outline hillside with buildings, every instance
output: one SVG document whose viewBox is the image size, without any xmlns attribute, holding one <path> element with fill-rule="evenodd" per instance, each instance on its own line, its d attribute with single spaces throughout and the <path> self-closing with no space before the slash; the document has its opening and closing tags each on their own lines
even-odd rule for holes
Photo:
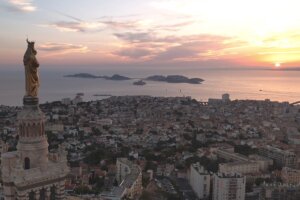
<svg viewBox="0 0 300 200">
<path fill-rule="evenodd" d="M 48 137 L 50 152 L 62 144 L 66 148 L 68 161 L 71 170 L 66 182 L 65 192 L 72 196 L 100 199 L 121 199 L 126 197 L 132 199 L 149 199 L 152 195 L 159 199 L 207 199 L 211 197 L 215 200 L 223 199 L 223 195 L 237 195 L 235 199 L 254 199 L 259 196 L 280 195 L 275 192 L 281 187 L 289 194 L 294 187 L 292 194 L 295 198 L 299 195 L 298 185 L 300 180 L 299 159 L 300 142 L 298 142 L 300 113 L 297 105 L 269 101 L 237 100 L 231 101 L 228 95 L 223 95 L 223 99 L 211 99 L 207 102 L 199 102 L 188 97 L 115 96 L 99 101 L 83 102 L 80 95 L 75 98 L 40 105 L 46 119 L 45 130 Z M 16 123 L 16 114 L 21 108 L 15 107 L 0 106 L 2 147 L 11 150 L 15 149 L 18 137 Z M 236 183 L 235 187 L 229 189 L 218 185 L 231 184 L 232 181 Z"/>
</svg>

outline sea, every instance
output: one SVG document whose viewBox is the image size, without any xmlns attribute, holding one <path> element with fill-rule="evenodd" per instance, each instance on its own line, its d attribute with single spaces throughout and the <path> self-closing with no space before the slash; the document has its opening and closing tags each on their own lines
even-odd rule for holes
<svg viewBox="0 0 300 200">
<path fill-rule="evenodd" d="M 41 84 L 39 93 L 40 103 L 56 101 L 66 98 L 74 98 L 77 93 L 84 93 L 83 97 L 84 101 L 98 100 L 106 97 L 100 95 L 111 95 L 115 96 L 134 95 L 144 95 L 168 97 L 189 96 L 200 101 L 206 101 L 210 98 L 221 98 L 222 93 L 229 93 L 232 100 L 239 99 L 263 100 L 268 99 L 281 102 L 286 101 L 291 103 L 300 101 L 300 71 L 290 71 L 266 69 L 205 69 L 195 68 L 176 69 L 170 68 L 161 69 L 149 68 L 142 68 L 128 69 L 124 68 L 116 69 L 105 68 L 105 69 L 82 70 L 78 69 L 74 70 L 46 69 L 41 68 L 40 73 Z M 17 106 L 21 106 L 23 97 L 25 92 L 25 81 L 24 72 L 21 67 L 19 70 L 0 70 L 0 105 Z M 132 85 L 137 80 L 151 75 L 183 75 L 192 78 L 201 78 L 205 80 L 202 84 L 171 83 L 148 81 L 146 85 L 142 86 Z M 96 75 L 105 75 L 109 76 L 117 74 L 126 76 L 137 79 L 122 81 L 116 81 L 100 79 L 68 78 L 63 76 L 82 72 Z"/>
</svg>

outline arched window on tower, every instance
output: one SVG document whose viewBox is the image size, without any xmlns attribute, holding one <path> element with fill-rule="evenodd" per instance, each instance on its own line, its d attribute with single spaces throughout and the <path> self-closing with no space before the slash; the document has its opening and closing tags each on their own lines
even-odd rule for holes
<svg viewBox="0 0 300 200">
<path fill-rule="evenodd" d="M 30 160 L 27 156 L 24 161 L 24 168 L 25 170 L 30 169 Z"/>
<path fill-rule="evenodd" d="M 44 188 L 40 190 L 40 196 L 39 200 L 46 200 L 46 188 L 45 190 Z"/>
<path fill-rule="evenodd" d="M 35 192 L 33 191 L 32 190 L 29 194 L 29 200 L 35 200 Z"/>
<path fill-rule="evenodd" d="M 56 187 L 54 186 L 53 185 L 50 189 L 50 200 L 56 200 Z"/>
</svg>

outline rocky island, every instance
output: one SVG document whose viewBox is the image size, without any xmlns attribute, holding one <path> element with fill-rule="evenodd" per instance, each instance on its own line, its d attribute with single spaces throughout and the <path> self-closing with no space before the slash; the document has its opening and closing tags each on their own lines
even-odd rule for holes
<svg viewBox="0 0 300 200">
<path fill-rule="evenodd" d="M 190 78 L 180 75 L 169 75 L 165 76 L 161 75 L 152 75 L 154 76 L 150 76 L 144 79 L 142 79 L 133 83 L 135 85 L 144 85 L 146 84 L 145 80 L 152 81 L 157 81 L 171 83 L 182 83 L 197 84 L 201 84 L 204 80 L 200 78 Z M 87 73 L 77 73 L 79 74 L 70 75 L 66 75 L 63 77 L 82 78 L 91 78 L 89 79 L 101 78 L 107 80 L 113 80 L 118 81 L 131 80 L 132 78 L 124 76 L 117 74 L 115 74 L 111 76 L 98 76 Z"/>
<path fill-rule="evenodd" d="M 108 76 L 103 76 L 102 78 L 106 79 L 107 80 L 130 80 L 131 78 L 124 76 L 116 74 L 114 74 L 114 75 L 110 77 Z"/>
<path fill-rule="evenodd" d="M 188 78 L 184 76 L 180 75 L 170 75 L 166 76 L 158 75 L 153 75 L 155 76 L 150 76 L 145 79 L 147 80 L 154 81 L 158 81 L 172 83 L 184 83 L 195 84 L 199 84 L 204 81 L 203 79 L 199 78 Z"/>
<path fill-rule="evenodd" d="M 64 77 L 79 78 L 101 78 L 101 77 L 86 73 L 77 73 L 79 74 L 69 75 L 65 75 Z"/>
<path fill-rule="evenodd" d="M 90 78 L 94 79 L 96 78 L 100 78 L 108 80 L 130 80 L 131 78 L 124 76 L 118 75 L 120 74 L 115 74 L 111 76 L 97 76 L 87 73 L 77 73 L 79 74 L 70 75 L 66 75 L 63 77 L 79 78 Z"/>
<path fill-rule="evenodd" d="M 146 85 L 146 82 L 142 81 L 144 80 L 140 80 L 132 83 L 134 84 L 132 85 L 136 85 L 141 86 Z"/>
</svg>

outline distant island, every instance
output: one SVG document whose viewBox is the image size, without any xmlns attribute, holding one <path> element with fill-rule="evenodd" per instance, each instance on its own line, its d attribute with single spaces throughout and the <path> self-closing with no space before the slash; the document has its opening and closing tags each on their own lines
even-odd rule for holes
<svg viewBox="0 0 300 200">
<path fill-rule="evenodd" d="M 125 76 L 117 75 L 119 74 L 114 74 L 114 75 L 110 77 L 111 76 L 97 76 L 87 73 L 77 73 L 79 74 L 70 75 L 66 75 L 63 77 L 79 78 L 89 78 L 91 79 L 100 78 L 108 80 L 130 80 L 131 78 Z"/>
<path fill-rule="evenodd" d="M 130 80 L 131 78 L 124 76 L 116 74 L 110 77 L 106 76 L 103 76 L 104 79 L 109 80 Z"/>
<path fill-rule="evenodd" d="M 99 76 L 91 75 L 93 74 L 83 73 L 77 73 L 79 74 L 70 75 L 66 75 L 63 77 L 81 78 L 101 78 Z"/>
<path fill-rule="evenodd" d="M 145 79 L 147 80 L 154 81 L 158 81 L 172 83 L 186 83 L 195 84 L 199 84 L 204 81 L 203 79 L 199 78 L 188 78 L 184 76 L 180 75 L 171 75 L 167 76 L 157 75 L 153 75 L 155 76 L 150 76 Z"/>
<path fill-rule="evenodd" d="M 132 83 L 134 84 L 132 85 L 136 85 L 141 86 L 146 85 L 146 82 L 142 81 L 144 80 L 140 80 Z"/>
<path fill-rule="evenodd" d="M 110 97 L 114 95 L 109 94 L 95 94 L 92 96 L 99 97 Z"/>
<path fill-rule="evenodd" d="M 135 85 L 144 85 L 147 83 L 143 80 L 153 81 L 157 81 L 171 83 L 182 83 L 197 84 L 201 84 L 204 80 L 200 78 L 190 78 L 180 75 L 170 75 L 166 76 L 160 75 L 153 75 L 135 82 L 132 83 Z M 82 78 L 86 78 L 93 79 L 100 78 L 108 80 L 113 80 L 118 81 L 129 80 L 134 79 L 128 77 L 117 74 L 115 74 L 111 76 L 98 76 L 87 73 L 77 73 L 79 74 L 70 75 L 66 75 L 63 77 Z"/>
</svg>

